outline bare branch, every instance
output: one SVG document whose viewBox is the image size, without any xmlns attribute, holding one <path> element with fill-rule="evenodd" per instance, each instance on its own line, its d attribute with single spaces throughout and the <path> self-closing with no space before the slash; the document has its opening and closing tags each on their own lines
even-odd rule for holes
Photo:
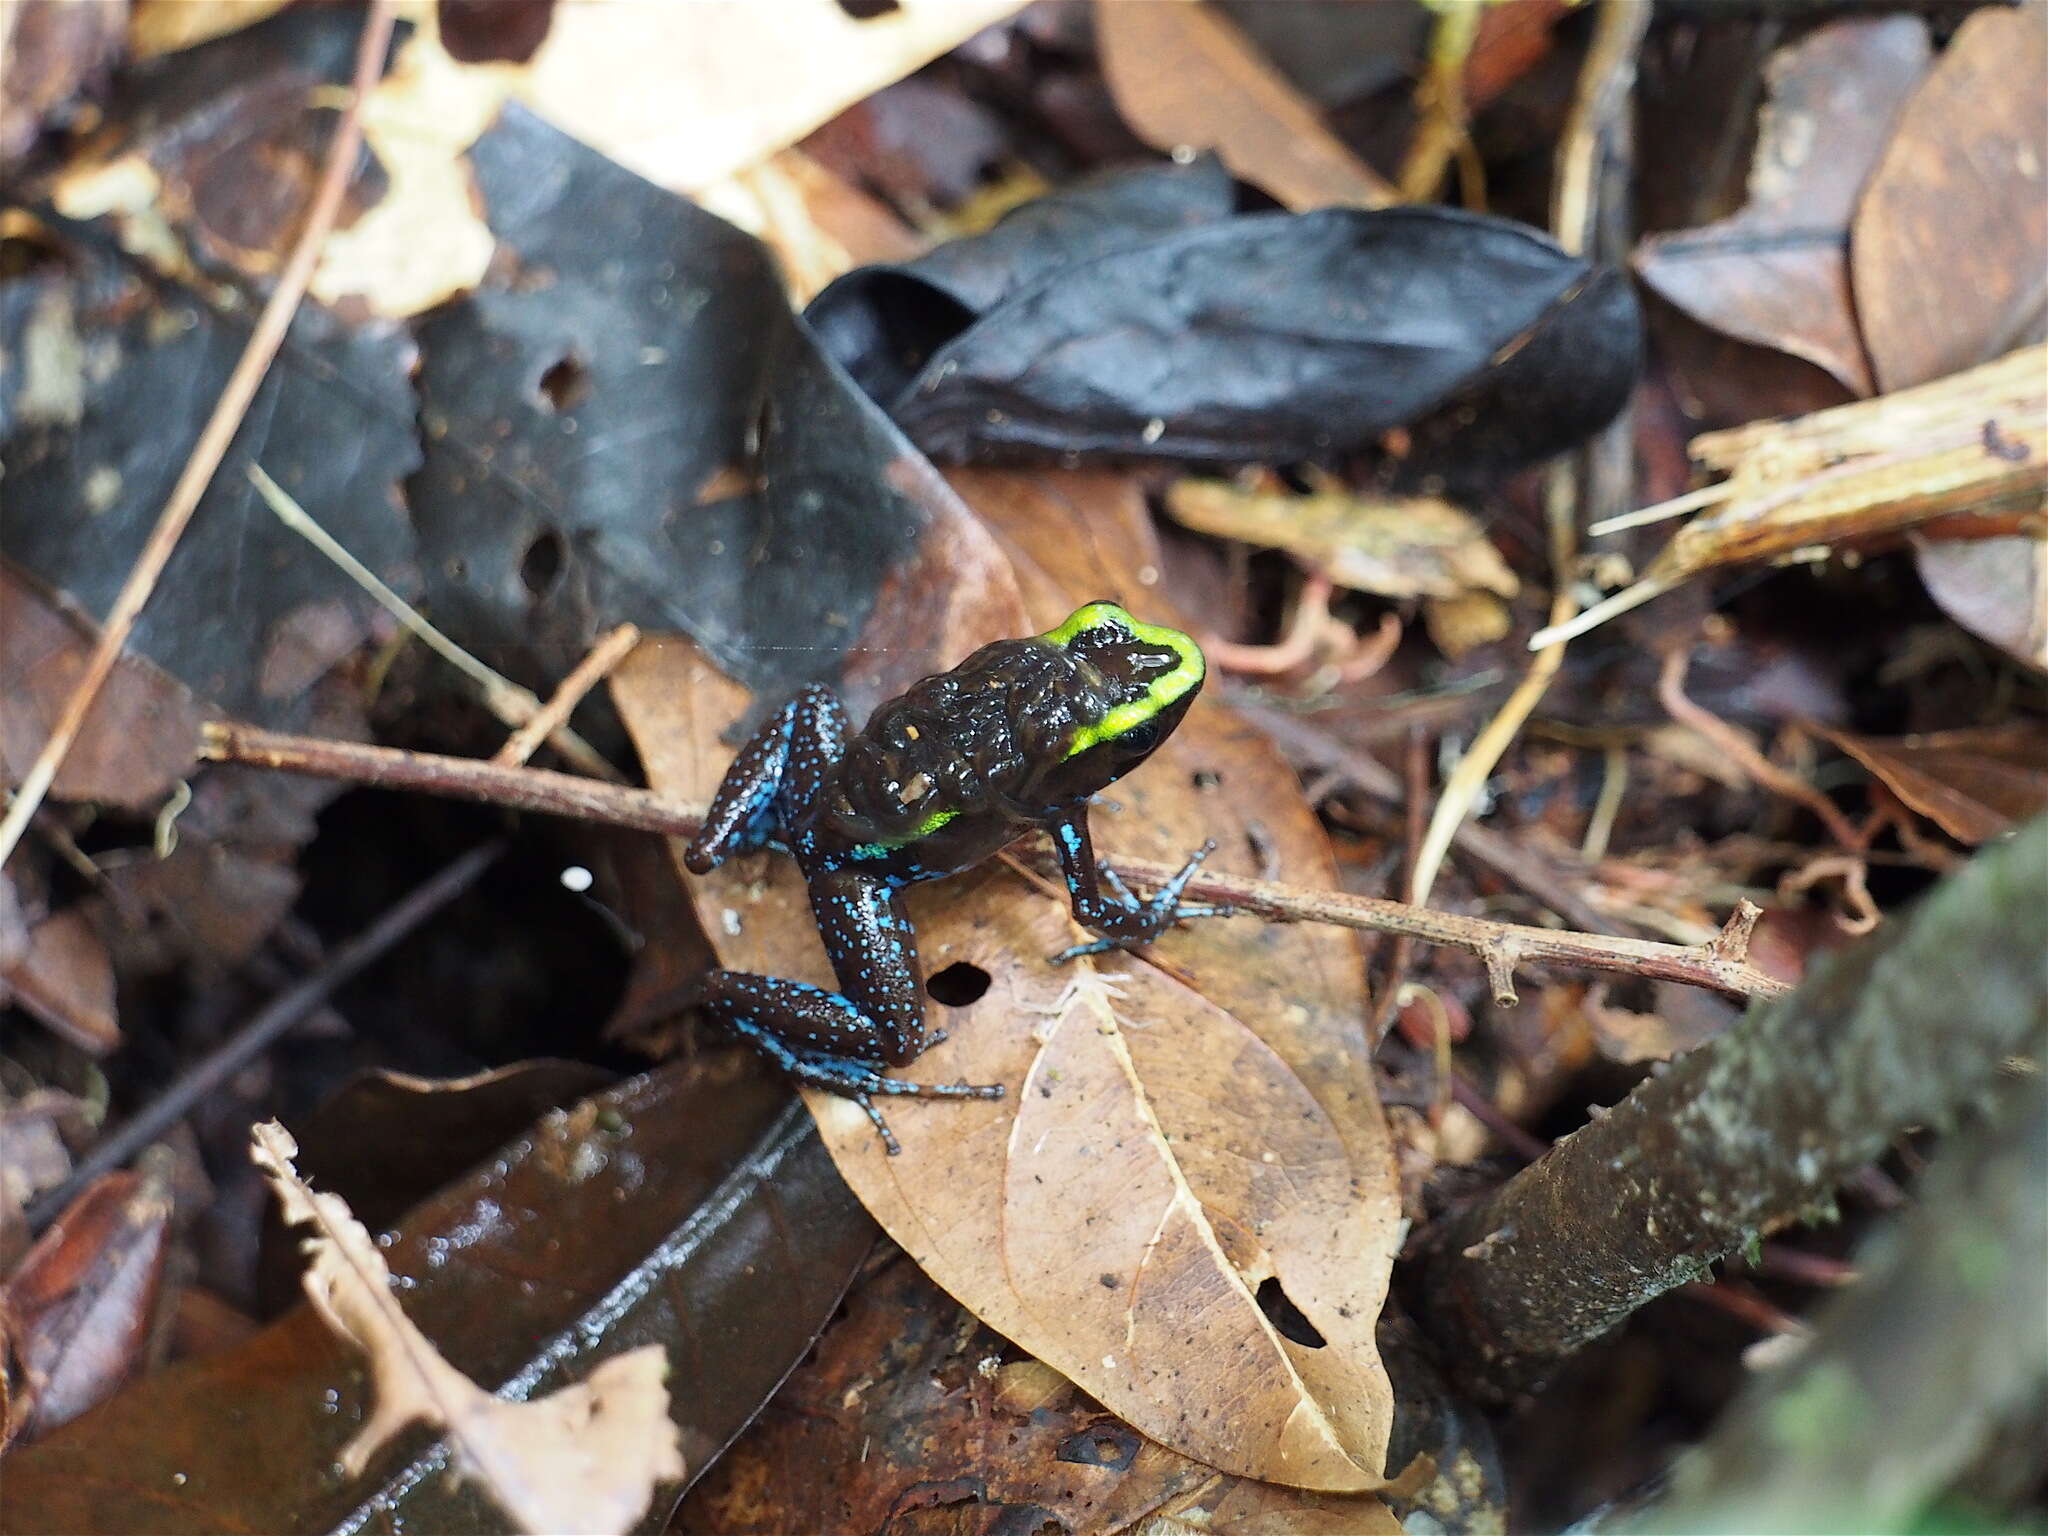
<svg viewBox="0 0 2048 1536">
<path fill-rule="evenodd" d="M 1204 871 L 1186 887 L 1194 900 L 1225 903 L 1269 920 L 1321 922 L 1463 948 L 1486 960 L 1499 992 L 1503 965 L 1548 964 L 1682 982 L 1740 996 L 1772 996 L 1788 990 L 1785 984 L 1753 967 L 1742 955 L 1716 951 L 1716 945 L 1689 946 L 1506 924 L 1391 901 Z M 493 804 L 674 836 L 694 835 L 704 808 L 678 804 L 648 790 L 611 785 L 551 771 L 279 733 L 217 720 L 204 726 L 200 753 L 206 758 Z M 1141 883 L 1165 884 L 1175 868 L 1152 861 L 1117 858 L 1118 872 Z M 1042 850 L 1024 861 L 1058 878 L 1050 852 Z"/>
</svg>

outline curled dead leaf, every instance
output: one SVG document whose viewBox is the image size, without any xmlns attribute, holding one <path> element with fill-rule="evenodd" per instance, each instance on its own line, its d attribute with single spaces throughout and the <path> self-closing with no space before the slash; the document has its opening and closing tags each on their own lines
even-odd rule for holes
<svg viewBox="0 0 2048 1536">
<path fill-rule="evenodd" d="M 302 1282 L 312 1306 L 329 1328 L 364 1352 L 377 1383 L 377 1407 L 338 1457 L 344 1471 L 353 1477 L 406 1426 L 420 1420 L 446 1430 L 455 1465 L 524 1529 L 536 1532 L 624 1532 L 642 1516 L 658 1483 L 682 1477 L 685 1469 L 665 1390 L 666 1356 L 659 1344 L 626 1351 L 603 1362 L 584 1381 L 534 1401 L 507 1401 L 488 1394 L 447 1362 L 397 1305 L 387 1266 L 374 1240 L 337 1197 L 313 1192 L 292 1170 L 296 1145 L 282 1127 L 271 1121 L 253 1128 L 251 1158 L 268 1179 L 288 1222 L 315 1229 L 301 1244 L 309 1262 Z"/>
<path fill-rule="evenodd" d="M 1167 494 L 1167 509 L 1177 522 L 1201 532 L 1289 552 L 1339 585 L 1394 598 L 1414 597 L 1455 598 L 1478 590 L 1512 598 L 1520 584 L 1476 520 L 1456 506 L 1437 498 L 1366 498 L 1332 490 L 1303 495 L 1243 490 L 1224 481 L 1189 479 L 1178 482 Z"/>
</svg>

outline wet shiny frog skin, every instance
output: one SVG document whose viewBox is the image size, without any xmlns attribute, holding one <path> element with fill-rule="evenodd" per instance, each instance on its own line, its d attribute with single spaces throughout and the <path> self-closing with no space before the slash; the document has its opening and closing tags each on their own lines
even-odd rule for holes
<svg viewBox="0 0 2048 1536">
<path fill-rule="evenodd" d="M 1148 943 L 1178 919 L 1221 914 L 1224 908 L 1183 905 L 1179 895 L 1210 848 L 1201 848 L 1158 894 L 1141 902 L 1094 855 L 1087 824 L 1088 799 L 1145 760 L 1177 725 L 1201 688 L 1206 668 L 1198 646 L 1184 633 L 1142 623 L 1113 603 L 1095 601 L 1045 634 L 987 644 L 949 672 L 926 678 L 876 710 L 864 729 L 849 737 L 842 705 L 822 684 L 805 688 L 749 740 L 729 769 L 684 863 L 699 875 L 744 850 L 780 845 L 797 859 L 839 987 L 837 992 L 781 978 L 718 970 L 692 991 L 699 1012 L 735 1032 L 798 1080 L 851 1098 L 865 1109 L 892 1155 L 899 1148 L 872 1099 L 884 1095 L 959 1098 L 1000 1098 L 1000 1085 L 919 1084 L 884 1076 L 944 1037 L 925 1029 L 922 979 L 901 892 L 908 884 L 962 872 L 1035 827 L 1051 833 L 1079 921 L 1101 937 L 1054 959 Z"/>
</svg>

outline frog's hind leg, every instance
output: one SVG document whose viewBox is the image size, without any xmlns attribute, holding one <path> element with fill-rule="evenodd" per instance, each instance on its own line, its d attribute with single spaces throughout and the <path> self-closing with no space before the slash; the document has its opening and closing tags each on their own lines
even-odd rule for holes
<svg viewBox="0 0 2048 1536">
<path fill-rule="evenodd" d="M 871 1051 L 877 1027 L 850 998 L 806 983 L 736 972 L 716 972 L 705 979 L 695 998 L 700 1013 L 730 1029 L 799 1082 L 838 1094 L 859 1104 L 877 1128 L 891 1156 L 901 1150 L 872 1099 L 890 1095 L 954 1099 L 993 1099 L 1003 1097 L 1002 1085 L 925 1084 L 885 1076 L 875 1061 L 863 1053 Z"/>
<path fill-rule="evenodd" d="M 725 773 L 702 826 L 685 851 L 684 864 L 693 874 L 707 873 L 731 857 L 776 842 L 785 822 L 785 812 L 805 803 L 828 767 L 843 753 L 847 730 L 843 707 L 828 687 L 816 683 L 805 686 L 750 737 Z"/>
</svg>

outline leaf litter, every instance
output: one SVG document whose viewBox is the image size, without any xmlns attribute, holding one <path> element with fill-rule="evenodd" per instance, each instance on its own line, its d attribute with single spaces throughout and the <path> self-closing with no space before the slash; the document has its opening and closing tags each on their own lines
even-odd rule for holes
<svg viewBox="0 0 2048 1536">
<path fill-rule="evenodd" d="M 343 1474 L 353 1477 L 404 1428 L 419 1420 L 448 1432 L 457 1473 L 480 1484 L 523 1531 L 621 1533 L 638 1521 L 659 1483 L 680 1478 L 685 1470 L 676 1430 L 667 1413 L 667 1358 L 654 1344 L 617 1354 L 597 1365 L 584 1381 L 534 1401 L 504 1401 L 485 1391 L 448 1364 L 406 1316 L 394 1297 L 391 1276 L 375 1241 L 336 1197 L 314 1193 L 291 1168 L 297 1146 L 275 1122 L 254 1127 L 252 1154 L 292 1224 L 313 1229 L 303 1237 L 305 1294 L 325 1324 L 364 1353 L 376 1381 L 376 1411 L 338 1455 Z"/>
</svg>

